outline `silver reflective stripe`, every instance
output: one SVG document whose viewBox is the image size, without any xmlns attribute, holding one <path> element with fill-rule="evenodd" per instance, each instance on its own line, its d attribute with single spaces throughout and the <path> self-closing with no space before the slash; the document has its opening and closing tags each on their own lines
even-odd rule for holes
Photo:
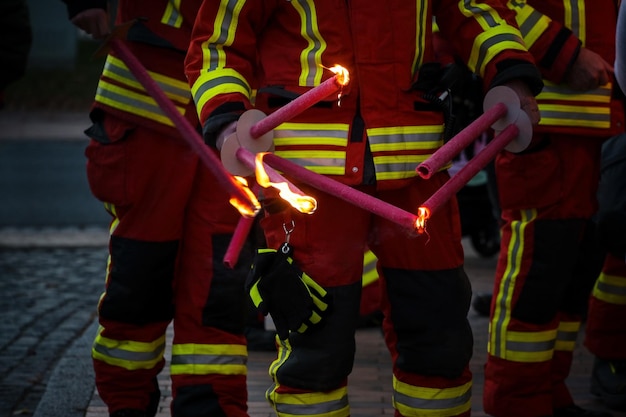
<svg viewBox="0 0 626 417">
<path fill-rule="evenodd" d="M 195 103 L 200 102 L 201 97 L 208 91 L 213 88 L 220 86 L 223 84 L 235 84 L 239 85 L 246 91 L 251 92 L 245 82 L 238 78 L 230 76 L 221 76 L 205 82 L 199 86 L 195 92 L 194 97 Z"/>
<path fill-rule="evenodd" d="M 577 38 L 581 39 L 581 40 L 585 46 L 586 41 L 585 37 L 582 33 L 582 29 L 580 19 L 579 21 L 580 16 L 580 12 L 579 7 L 580 2 L 577 0 L 571 0 L 567 1 L 564 1 L 564 5 L 566 9 L 570 9 L 571 22 L 569 27 Z M 569 2 L 569 8 L 568 4 Z"/>
<path fill-rule="evenodd" d="M 217 39 L 213 39 L 206 45 L 209 52 L 209 61 L 208 66 L 204 71 L 210 71 L 218 68 L 220 60 L 220 50 L 227 42 L 229 35 L 229 31 L 230 27 L 236 19 L 234 17 L 234 10 L 237 9 L 237 4 L 242 0 L 228 0 L 225 7 L 223 0 L 221 8 L 224 12 L 219 29 L 219 35 Z M 218 30 L 217 26 L 214 30 Z"/>
<path fill-rule="evenodd" d="M 165 349 L 165 343 L 158 345 L 153 351 L 147 352 L 139 352 L 115 348 L 109 348 L 101 344 L 95 343 L 93 349 L 97 352 L 108 357 L 131 362 L 142 362 L 153 361 L 162 357 Z"/>
<path fill-rule="evenodd" d="M 442 410 L 451 409 L 462 406 L 471 400 L 472 392 L 471 388 L 460 396 L 454 398 L 438 399 L 437 398 L 431 399 L 417 398 L 406 395 L 394 390 L 393 395 L 394 401 L 397 403 L 402 404 L 413 409 L 436 410 Z"/>
<path fill-rule="evenodd" d="M 521 352 L 541 352 L 550 350 L 554 349 L 555 340 L 551 340 L 549 341 L 537 342 L 506 341 L 507 350 Z"/>
<path fill-rule="evenodd" d="M 340 399 L 326 402 L 311 404 L 291 404 L 279 403 L 275 404 L 276 411 L 280 414 L 283 413 L 293 415 L 304 415 L 302 416 L 322 415 L 343 409 L 349 405 L 347 394 Z"/>
<path fill-rule="evenodd" d="M 180 3 L 181 0 L 169 0 L 167 5 L 166 11 L 167 19 L 163 18 L 162 23 L 167 25 L 178 28 L 182 22 L 182 17 L 179 11 Z"/>
<path fill-rule="evenodd" d="M 555 125 L 549 121 L 552 119 L 576 121 L 575 125 L 581 125 L 581 122 L 598 123 L 610 123 L 610 113 L 608 112 L 603 114 L 597 113 L 591 113 L 585 112 L 586 107 L 580 106 L 580 111 L 567 111 L 545 110 L 540 104 L 540 111 L 542 119 L 539 124 L 546 124 Z"/>
<path fill-rule="evenodd" d="M 611 88 L 602 87 L 589 90 L 583 92 L 574 90 L 560 85 L 555 85 L 547 82 L 538 97 L 539 99 L 550 94 L 554 94 L 566 97 L 559 97 L 559 99 L 564 100 L 581 101 L 586 100 L 586 97 L 593 96 L 597 97 L 604 102 L 609 103 L 611 96 Z"/>
<path fill-rule="evenodd" d="M 480 47 L 480 51 L 479 56 L 476 61 L 476 69 L 482 68 L 484 61 L 488 54 L 489 49 L 493 46 L 502 42 L 515 42 L 523 45 L 524 43 L 520 37 L 513 34 L 506 33 L 504 34 L 499 34 L 490 38 L 482 43 Z"/>
<path fill-rule="evenodd" d="M 112 107 L 119 107 L 101 99 L 106 99 L 121 104 L 126 111 L 129 108 L 140 110 L 144 112 L 133 112 L 146 116 L 146 113 L 153 113 L 165 116 L 165 114 L 154 100 L 150 99 L 150 101 L 136 100 L 131 97 L 127 94 L 114 92 L 99 84 L 96 94 L 98 100 L 108 105 L 112 105 Z"/>
<path fill-rule="evenodd" d="M 302 55 L 305 55 L 306 67 L 303 69 L 307 75 L 304 81 L 306 86 L 315 86 L 315 80 L 318 76 L 318 72 L 324 69 L 319 65 L 317 57 L 321 56 L 322 49 L 325 49 L 323 40 L 315 34 L 319 32 L 318 28 L 313 26 L 317 20 L 313 18 L 314 12 L 314 2 L 305 0 L 292 0 L 291 5 L 298 10 L 302 20 L 301 28 L 304 28 L 303 35 L 308 44 L 307 48 L 303 51 Z"/>
<path fill-rule="evenodd" d="M 114 62 L 117 58 L 109 57 L 105 63 L 104 70 L 103 69 L 104 75 L 114 79 L 119 82 L 129 85 L 129 83 L 134 83 L 137 85 L 130 85 L 133 87 L 143 88 L 129 69 Z M 166 94 L 171 96 L 175 96 L 179 98 L 185 98 L 190 96 L 189 89 L 185 87 L 180 88 L 168 83 L 161 82 L 153 77 L 153 79 Z M 118 79 L 122 77 L 122 80 Z"/>
<path fill-rule="evenodd" d="M 473 6 L 472 3 L 475 0 L 464 0 L 464 8 L 471 12 L 475 15 L 479 15 L 484 18 L 488 25 L 493 28 L 494 27 L 499 26 L 499 23 L 494 20 L 492 15 L 489 12 L 477 7 Z"/>
<path fill-rule="evenodd" d="M 556 337 L 558 341 L 575 342 L 577 339 L 578 331 L 570 331 L 558 330 L 557 335 Z"/>
<path fill-rule="evenodd" d="M 520 26 L 520 31 L 523 37 L 526 37 L 535 26 L 540 20 L 543 15 L 535 10 L 533 10 L 526 20 Z"/>
<path fill-rule="evenodd" d="M 609 284 L 601 280 L 596 283 L 596 288 L 602 292 L 609 294 L 620 296 L 626 296 L 626 286 L 618 286 Z"/>
<path fill-rule="evenodd" d="M 180 354 L 176 355 L 172 355 L 171 364 L 174 365 L 243 365 L 247 363 L 247 357 L 244 355 L 204 355 L 200 354 L 188 355 L 183 355 Z"/>
<path fill-rule="evenodd" d="M 279 127 L 273 131 L 275 139 L 286 139 L 286 140 L 298 138 L 311 138 L 301 144 L 312 144 L 317 145 L 323 137 L 324 138 L 343 139 L 343 141 L 337 143 L 341 146 L 347 146 L 347 138 L 348 130 L 331 130 L 305 129 L 301 130 L 293 129 L 282 129 Z"/>
<path fill-rule="evenodd" d="M 374 161 L 377 173 L 390 172 L 414 172 L 416 167 L 418 163 L 416 162 L 407 161 L 406 163 L 399 162 L 395 163 L 378 163 L 375 157 Z"/>
<path fill-rule="evenodd" d="M 287 157 L 277 152 L 276 154 L 282 158 L 290 161 L 300 166 L 305 167 L 318 167 L 322 166 L 333 167 L 343 167 L 345 164 L 345 158 L 301 158 Z"/>
<path fill-rule="evenodd" d="M 509 243 L 509 254 L 507 257 L 508 264 L 506 269 L 509 273 L 502 277 L 501 288 L 501 292 L 498 296 L 499 302 L 499 315 L 492 320 L 495 324 L 491 330 L 495 335 L 493 338 L 494 342 L 492 346 L 492 355 L 503 358 L 505 353 L 502 350 L 502 343 L 503 335 L 506 329 L 504 324 L 507 316 L 507 301 L 510 297 L 514 287 L 516 275 L 519 271 L 518 259 L 521 259 L 520 252 L 522 249 L 523 231 L 526 224 L 522 221 L 514 221 L 511 225 L 512 228 L 511 239 L 515 239 Z M 529 218 L 531 214 L 527 214 L 523 219 Z"/>
<path fill-rule="evenodd" d="M 426 143 L 430 142 L 433 143 L 432 148 L 435 148 L 439 146 L 439 142 L 442 137 L 440 132 L 434 132 L 432 133 L 403 133 L 380 135 L 369 135 L 369 139 L 372 152 L 384 150 L 384 146 L 388 144 L 413 143 Z"/>
</svg>

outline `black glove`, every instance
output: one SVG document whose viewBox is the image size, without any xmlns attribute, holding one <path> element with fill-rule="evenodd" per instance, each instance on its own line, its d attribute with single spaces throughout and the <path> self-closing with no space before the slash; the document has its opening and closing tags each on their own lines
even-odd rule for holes
<svg viewBox="0 0 626 417">
<path fill-rule="evenodd" d="M 270 314 L 275 325 L 278 335 L 281 340 L 287 339 L 290 331 L 296 331 L 302 333 L 312 326 L 320 324 L 329 311 L 330 297 L 324 289 L 295 265 L 291 256 L 292 248 L 285 242 L 278 251 L 271 249 L 259 249 L 246 282 L 246 287 L 254 304 L 264 316 Z"/>
</svg>

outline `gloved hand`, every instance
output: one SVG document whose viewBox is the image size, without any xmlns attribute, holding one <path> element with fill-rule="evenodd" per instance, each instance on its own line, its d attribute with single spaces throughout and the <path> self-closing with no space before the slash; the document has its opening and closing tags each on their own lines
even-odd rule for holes
<svg viewBox="0 0 626 417">
<path fill-rule="evenodd" d="M 330 310 L 330 297 L 324 289 L 295 265 L 291 256 L 292 248 L 285 242 L 279 250 L 267 249 L 259 249 L 246 282 L 246 289 L 249 293 L 254 304 L 264 316 L 270 314 L 276 327 L 277 333 L 281 340 L 287 339 L 290 331 L 295 331 L 302 333 L 310 327 L 321 323 Z"/>
</svg>

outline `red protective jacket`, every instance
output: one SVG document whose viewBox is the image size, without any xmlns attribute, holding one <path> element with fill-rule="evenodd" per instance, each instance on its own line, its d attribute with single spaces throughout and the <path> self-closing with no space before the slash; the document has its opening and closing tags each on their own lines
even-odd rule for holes
<svg viewBox="0 0 626 417">
<path fill-rule="evenodd" d="M 615 55 L 614 43 L 615 39 L 616 0 L 598 0 L 593 3 L 593 10 L 585 9 L 585 1 L 556 1 L 530 0 L 526 2 L 509 2 L 509 7 L 517 11 L 517 20 L 525 41 L 536 60 L 544 78 L 545 88 L 537 97 L 542 117 L 540 124 L 535 130 L 538 134 L 545 132 L 607 137 L 623 130 L 624 113 L 621 101 L 613 97 L 614 83 L 608 84 L 597 89 L 583 92 L 572 90 L 563 83 L 565 75 L 578 55 L 579 47 L 585 47 L 597 53 L 610 63 L 614 63 Z"/>
<path fill-rule="evenodd" d="M 175 4 L 167 0 L 154 0 L 148 8 L 143 2 L 127 1 L 120 2 L 116 22 L 116 26 L 135 21 L 127 34 L 128 46 L 144 65 L 152 77 L 174 103 L 178 109 L 194 126 L 198 124 L 197 117 L 182 64 L 189 42 L 193 25 L 201 0 L 181 0 Z M 97 89 L 94 106 L 127 121 L 169 133 L 174 133 L 173 123 L 152 98 L 136 80 L 124 63 L 111 53 L 107 58 Z"/>
<path fill-rule="evenodd" d="M 421 98 L 421 93 L 413 88 L 424 65 L 435 62 L 432 38 L 432 18 L 436 15 L 443 35 L 450 39 L 470 68 L 484 77 L 487 85 L 500 84 L 514 77 L 526 77 L 537 92 L 541 86 L 532 58 L 525 49 L 511 12 L 495 1 L 481 2 L 479 17 L 470 17 L 466 1 L 433 1 L 413 2 L 397 1 L 346 2 L 341 0 L 325 0 L 307 2 L 267 1 L 204 2 L 186 61 L 186 70 L 205 132 L 215 132 L 242 112 L 252 107 L 251 91 L 258 86 L 255 106 L 269 113 L 333 75 L 326 69 L 338 63 L 350 71 L 351 80 L 342 95 L 341 103 L 334 96 L 275 129 L 275 154 L 319 173 L 334 176 L 339 180 L 351 185 L 369 182 L 374 176 L 379 184 L 391 184 L 415 176 L 415 167 L 442 144 L 443 116 L 439 110 Z M 366 158 L 368 147 L 372 158 Z"/>
</svg>

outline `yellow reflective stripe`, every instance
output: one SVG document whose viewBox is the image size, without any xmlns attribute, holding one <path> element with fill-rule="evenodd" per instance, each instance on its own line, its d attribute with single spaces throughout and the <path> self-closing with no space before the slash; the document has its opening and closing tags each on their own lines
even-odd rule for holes
<svg viewBox="0 0 626 417">
<path fill-rule="evenodd" d="M 288 394 L 278 393 L 279 384 L 274 384 L 266 393 L 267 398 L 274 408 L 278 417 L 315 416 L 342 417 L 348 417 L 350 413 L 347 388 L 343 387 L 332 391 L 324 392 L 315 392 L 296 394 Z"/>
<path fill-rule="evenodd" d="M 605 129 L 610 128 L 611 122 L 610 111 L 610 107 L 597 107 L 585 106 L 545 104 L 540 102 L 539 107 L 541 115 L 540 125 L 552 126 L 585 127 L 600 128 Z"/>
<path fill-rule="evenodd" d="M 151 71 L 147 71 L 151 78 L 156 82 L 167 97 L 184 105 L 186 105 L 191 99 L 188 83 L 186 82 Z M 116 81 L 121 84 L 143 91 L 145 90 L 143 86 L 136 79 L 132 73 L 124 63 L 119 59 L 109 55 L 105 63 L 103 70 L 103 75 Z"/>
<path fill-rule="evenodd" d="M 300 52 L 300 62 L 302 70 L 299 79 L 299 86 L 315 86 L 321 83 L 323 72 L 321 57 L 327 46 L 319 30 L 314 1 L 312 0 L 291 1 L 290 3 L 300 15 L 300 32 L 302 36 L 307 43 L 307 47 Z M 330 66 L 336 63 L 329 63 Z"/>
<path fill-rule="evenodd" d="M 245 345 L 233 344 L 217 344 L 213 345 L 197 344 L 175 344 L 172 346 L 171 375 L 202 375 L 211 374 L 234 375 L 245 375 L 247 371 L 246 365 L 247 361 L 247 349 Z"/>
<path fill-rule="evenodd" d="M 568 88 L 566 86 L 559 84 L 555 84 L 548 81 L 544 81 L 544 87 L 540 94 L 537 97 L 538 100 L 558 100 L 570 102 L 592 102 L 597 103 L 610 104 L 612 93 L 612 83 L 607 83 L 606 85 L 590 90 L 582 92 Z"/>
<path fill-rule="evenodd" d="M 526 227 L 536 219 L 537 215 L 537 210 L 523 210 L 521 213 L 521 220 L 511 222 L 511 235 L 507 250 L 507 255 L 506 268 L 501 279 L 497 293 L 494 312 L 493 316 L 490 322 L 490 336 L 488 348 L 491 355 L 505 359 L 509 359 L 506 346 L 508 326 L 511 319 L 511 304 L 517 278 L 520 272 L 522 257 L 526 249 L 524 235 Z"/>
<path fill-rule="evenodd" d="M 153 368 L 162 360 L 165 349 L 165 335 L 151 342 L 140 342 L 129 340 L 115 340 L 101 336 L 104 328 L 100 326 L 92 348 L 92 357 L 108 364 L 121 367 L 128 370 L 147 369 Z"/>
<path fill-rule="evenodd" d="M 505 49 L 509 49 L 525 51 L 526 47 L 518 30 L 508 25 L 497 29 L 492 29 L 488 32 L 484 32 L 478 35 L 474 43 L 468 62 L 468 66 L 475 72 L 480 74 L 484 74 L 485 68 L 493 58 Z"/>
<path fill-rule="evenodd" d="M 282 146 L 305 145 L 314 147 L 319 145 L 334 146 L 345 148 L 348 144 L 348 136 L 349 124 L 330 124 L 326 126 L 319 124 L 283 123 L 273 131 L 275 135 L 274 144 L 278 147 Z"/>
<path fill-rule="evenodd" d="M 316 151 L 307 149 L 305 150 L 295 150 L 285 151 L 275 150 L 275 155 L 288 160 L 293 163 L 311 170 L 315 172 L 330 175 L 343 175 L 345 170 L 344 168 L 346 151 Z"/>
<path fill-rule="evenodd" d="M 555 351 L 560 351 L 573 352 L 575 348 L 578 334 L 580 327 L 580 321 L 574 321 L 572 322 L 560 322 L 559 325 L 556 338 L 556 342 L 554 348 Z"/>
<path fill-rule="evenodd" d="M 398 126 L 374 128 L 367 129 L 367 134 L 369 138 L 384 137 L 389 137 L 407 135 L 437 134 L 441 134 L 444 129 L 444 125 L 425 125 L 423 126 Z"/>
<path fill-rule="evenodd" d="M 536 42 L 548 27 L 551 22 L 550 18 L 524 3 L 523 4 L 510 2 L 508 6 L 516 11 L 516 20 L 518 24 L 526 46 L 529 48 Z"/>
<path fill-rule="evenodd" d="M 150 119 L 169 126 L 175 126 L 170 118 L 165 115 L 156 101 L 149 96 L 131 91 L 101 80 L 98 85 L 95 100 L 98 102 L 117 109 L 146 118 Z M 185 113 L 185 107 L 175 106 L 181 115 Z"/>
<path fill-rule="evenodd" d="M 276 374 L 280 366 L 287 360 L 291 353 L 292 349 L 288 339 L 280 340 L 277 335 L 276 339 L 278 342 L 278 347 L 277 358 L 270 364 L 269 371 L 269 375 L 271 376 L 272 380 L 276 381 Z M 268 391 L 269 394 L 269 388 Z"/>
<path fill-rule="evenodd" d="M 240 93 L 249 99 L 251 95 L 251 88 L 245 79 L 236 70 L 225 68 L 216 70 L 203 72 L 193 84 L 191 91 L 199 113 L 206 103 L 208 101 L 220 94 L 229 93 Z"/>
<path fill-rule="evenodd" d="M 446 417 L 459 415 L 470 410 L 471 404 L 472 382 L 457 387 L 445 388 L 440 388 L 418 387 L 399 381 L 394 374 L 393 381 L 393 406 L 401 415 L 409 417 L 422 417 L 426 416 L 439 417 Z"/>
<path fill-rule="evenodd" d="M 460 0 L 460 9 L 466 16 L 474 18 L 480 25 L 483 30 L 487 30 L 499 26 L 508 24 L 495 11 L 495 10 L 488 5 L 483 3 L 478 3 L 474 0 Z"/>
<path fill-rule="evenodd" d="M 565 26 L 572 30 L 575 36 L 582 41 L 582 45 L 585 46 L 586 42 L 586 31 L 585 8 L 583 1 L 575 0 L 564 0 L 563 3 L 564 4 L 565 16 L 564 20 Z"/>
<path fill-rule="evenodd" d="M 161 20 L 163 24 L 177 28 L 181 28 L 183 21 L 182 16 L 179 11 L 180 9 L 180 5 L 182 0 L 169 0 L 167 4 L 165 12 Z"/>
<path fill-rule="evenodd" d="M 362 286 L 364 287 L 378 280 L 379 278 L 378 272 L 376 268 L 377 262 L 377 258 L 371 250 L 367 250 L 364 256 L 364 269 L 362 279 Z"/>
<path fill-rule="evenodd" d="M 213 31 L 212 35 L 202 44 L 203 66 L 203 71 L 211 71 L 225 66 L 225 54 L 223 48 L 231 45 L 235 36 L 236 28 L 241 10 L 245 4 L 245 0 L 221 0 L 219 9 L 214 22 Z"/>
<path fill-rule="evenodd" d="M 593 296 L 600 300 L 611 304 L 622 305 L 626 305 L 626 278 L 614 275 L 610 275 L 602 272 L 595 284 L 593 291 Z"/>
<path fill-rule="evenodd" d="M 109 229 L 109 233 L 111 236 L 116 229 L 120 222 L 120 220 L 116 212 L 116 208 L 114 204 L 105 202 L 104 205 L 106 211 L 110 213 L 113 218 L 110 224 Z"/>
<path fill-rule="evenodd" d="M 506 359 L 519 362 L 541 362 L 549 360 L 553 355 L 554 348 L 557 336 L 557 329 L 537 332 L 526 332 L 508 331 L 506 337 Z"/>
<path fill-rule="evenodd" d="M 419 0 L 415 0 L 415 9 L 417 22 L 415 36 L 415 54 L 413 59 L 412 68 L 413 69 L 412 76 L 414 77 L 418 72 L 420 67 L 423 62 L 424 46 L 426 42 L 427 30 L 428 27 L 426 19 L 428 13 L 425 13 L 425 2 Z M 433 33 L 439 30 L 434 18 L 431 19 L 432 29 Z"/>
<path fill-rule="evenodd" d="M 393 151 L 406 151 L 432 149 L 433 151 L 438 148 L 443 144 L 443 139 L 442 135 L 443 129 L 443 125 L 430 125 L 426 126 L 403 126 L 379 128 L 368 129 L 367 132 L 370 144 L 370 148 L 373 153 Z"/>
</svg>

